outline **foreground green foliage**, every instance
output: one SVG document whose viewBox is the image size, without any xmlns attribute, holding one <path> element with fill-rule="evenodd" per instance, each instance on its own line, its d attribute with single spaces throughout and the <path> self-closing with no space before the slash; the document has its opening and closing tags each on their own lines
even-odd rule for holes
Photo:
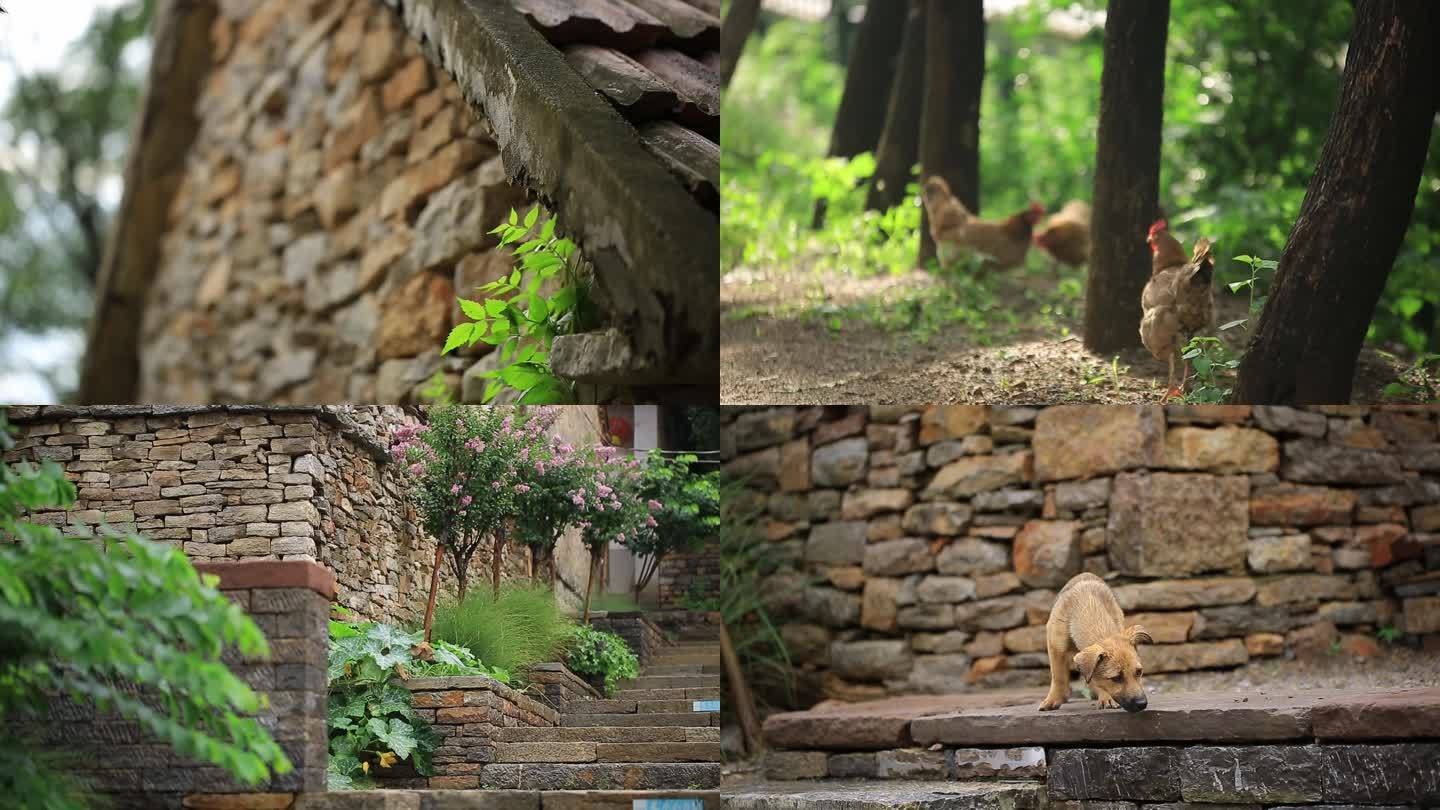
<svg viewBox="0 0 1440 810">
<path fill-rule="evenodd" d="M 786 592 L 803 583 L 789 583 L 779 588 L 771 576 L 783 567 L 785 558 L 778 545 L 769 541 L 758 525 L 764 511 L 752 492 L 743 486 L 743 481 L 725 481 L 722 494 L 724 512 L 720 535 L 720 582 L 719 609 L 741 667 L 756 696 L 790 707 L 795 700 L 795 674 L 786 643 L 771 612 L 779 602 L 791 597 Z"/>
<path fill-rule="evenodd" d="M 532 207 L 522 220 L 513 208 L 507 220 L 489 233 L 500 236 L 499 247 L 521 243 L 512 249 L 518 264 L 508 276 L 485 284 L 478 289 L 488 295 L 483 300 L 457 299 L 465 315 L 473 320 L 453 327 L 443 349 L 444 353 L 482 341 L 497 348 L 500 367 L 480 375 L 488 380 L 482 401 L 488 403 L 507 388 L 520 392 L 520 404 L 568 403 L 574 400 L 573 383 L 554 376 L 548 361 L 553 337 L 584 331 L 592 326 L 597 314 L 589 293 L 590 281 L 581 255 L 572 241 L 555 235 L 556 219 L 552 216 L 536 227 L 541 210 L 538 205 Z M 559 286 L 552 294 L 545 291 Z"/>
<path fill-rule="evenodd" d="M 57 464 L 0 465 L 0 715 L 12 729 L 43 722 L 52 695 L 130 720 L 183 755 L 222 768 L 242 783 L 255 785 L 293 769 L 274 738 L 252 717 L 266 702 L 222 663 L 221 656 L 232 648 L 248 658 L 270 653 L 264 635 L 239 607 L 215 590 L 216 578 L 200 576 L 181 552 L 137 537 L 105 532 L 93 542 L 61 536 L 57 529 L 26 521 L 29 511 L 72 506 L 76 491 Z M 0 795 L 25 798 L 27 807 L 70 808 L 86 806 L 73 782 L 49 767 L 56 763 L 23 738 L 0 749 Z M 0 411 L 0 450 L 10 447 L 8 430 Z M 124 684 L 139 686 L 139 697 Z"/>
<path fill-rule="evenodd" d="M 552 590 L 547 586 L 529 586 L 511 583 L 502 585 L 498 601 L 491 591 L 483 589 L 469 591 L 463 601 L 447 597 L 438 604 L 435 616 L 434 638 L 467 648 L 492 668 L 502 670 L 506 675 L 523 673 L 533 664 L 555 660 L 573 633 L 574 624 L 562 612 Z"/>
<path fill-rule="evenodd" d="M 606 696 L 614 694 L 618 681 L 638 677 L 639 659 L 622 638 L 615 634 L 585 625 L 580 625 L 575 629 L 567 659 L 567 665 L 572 672 L 602 680 Z"/>
<path fill-rule="evenodd" d="M 432 757 L 439 738 L 430 726 L 413 711 L 413 693 L 399 682 L 410 677 L 469 675 L 487 675 L 508 684 L 509 674 L 503 670 L 486 666 L 466 648 L 441 641 L 433 645 L 431 661 L 417 659 L 413 653 L 422 636 L 385 623 L 331 621 L 327 680 L 329 688 L 327 715 L 330 753 L 327 781 L 331 790 L 354 789 L 373 786 L 369 775 L 407 760 L 421 776 L 433 773 Z"/>
<path fill-rule="evenodd" d="M 653 577 L 664 558 L 671 554 L 697 551 L 717 533 L 719 525 L 719 470 L 702 474 L 692 471 L 698 456 L 685 454 L 670 457 L 656 450 L 648 454 L 639 474 L 638 497 L 645 500 L 650 512 L 647 530 L 628 534 L 624 545 L 641 561 L 641 570 L 635 579 L 634 590 L 637 599 Z"/>
</svg>

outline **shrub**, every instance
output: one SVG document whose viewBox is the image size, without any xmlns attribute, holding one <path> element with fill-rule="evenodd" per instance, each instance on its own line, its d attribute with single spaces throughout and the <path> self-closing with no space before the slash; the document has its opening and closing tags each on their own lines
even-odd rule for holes
<svg viewBox="0 0 1440 810">
<path fill-rule="evenodd" d="M 293 768 L 269 732 L 252 717 L 266 702 L 224 665 L 222 655 L 231 648 L 248 657 L 268 656 L 268 644 L 257 626 L 240 608 L 216 590 L 217 578 L 200 576 L 181 552 L 137 537 L 106 532 L 96 543 L 64 537 L 54 527 L 38 525 L 22 519 L 31 510 L 72 506 L 76 490 L 56 463 L 0 465 L 0 719 L 13 731 L 39 715 L 55 694 L 129 720 L 184 755 L 222 768 L 241 782 L 254 785 Z M 0 747 L 0 795 L 26 797 L 31 807 L 79 808 L 87 805 L 75 782 L 54 769 L 56 758 L 36 751 L 23 738 Z M 0 450 L 10 447 L 8 428 L 0 408 Z M 139 697 L 127 685 L 140 687 Z"/>
<path fill-rule="evenodd" d="M 406 632 L 390 624 L 331 622 L 327 680 L 329 691 L 327 711 L 330 755 L 327 782 L 332 791 L 370 786 L 371 768 L 388 768 L 408 760 L 419 775 L 432 774 L 432 755 L 439 739 L 429 725 L 414 712 L 412 692 L 396 681 L 412 676 L 487 675 L 508 683 L 508 674 L 483 665 L 468 649 L 443 642 L 434 645 L 432 661 L 415 660 L 411 650 L 421 642 L 421 634 Z"/>
<path fill-rule="evenodd" d="M 434 637 L 466 647 L 490 666 L 502 668 L 512 673 L 522 673 L 535 663 L 554 661 L 573 632 L 573 623 L 563 614 L 550 587 L 507 584 L 502 587 L 498 601 L 490 591 L 471 591 L 464 600 L 448 599 L 436 608 Z"/>
<path fill-rule="evenodd" d="M 641 569 L 633 585 L 636 598 L 650 582 L 664 557 L 673 553 L 698 550 L 706 541 L 714 539 L 719 527 L 719 470 L 703 474 L 692 473 L 691 466 L 697 459 L 696 455 L 686 454 L 671 458 L 655 452 L 649 455 L 638 475 L 638 497 L 646 502 L 651 514 L 645 529 L 627 534 L 624 544 L 641 562 Z"/>
<path fill-rule="evenodd" d="M 573 672 L 603 680 L 604 691 L 607 696 L 613 694 L 618 681 L 637 677 L 639 669 L 639 660 L 620 636 L 581 624 L 576 628 L 566 664 Z"/>
</svg>

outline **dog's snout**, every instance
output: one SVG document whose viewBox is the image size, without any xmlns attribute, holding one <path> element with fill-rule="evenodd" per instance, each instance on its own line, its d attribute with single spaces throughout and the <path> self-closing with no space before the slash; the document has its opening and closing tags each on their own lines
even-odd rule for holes
<svg viewBox="0 0 1440 810">
<path fill-rule="evenodd" d="M 1148 703 L 1147 697 L 1143 694 L 1134 698 L 1122 702 L 1121 705 L 1126 711 L 1133 712 L 1138 712 L 1143 710 L 1147 707 Z"/>
</svg>

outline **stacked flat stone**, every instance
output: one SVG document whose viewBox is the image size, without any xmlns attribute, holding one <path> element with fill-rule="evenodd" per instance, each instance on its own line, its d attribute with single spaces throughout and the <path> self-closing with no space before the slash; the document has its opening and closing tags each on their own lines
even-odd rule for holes
<svg viewBox="0 0 1440 810">
<path fill-rule="evenodd" d="M 393 11 L 375 0 L 242 0 L 220 4 L 210 34 L 215 63 L 195 108 L 199 127 L 169 213 L 159 268 L 148 297 L 141 339 L 140 401 L 407 402 L 437 370 L 457 392 L 461 374 L 492 348 L 485 343 L 442 359 L 438 351 L 461 314 L 454 299 L 512 270 L 488 233 L 513 207 L 524 208 L 524 193 L 508 184 L 489 122 L 475 115 L 447 74 L 432 68 Z"/>
<path fill-rule="evenodd" d="M 1440 433 L 1436 409 L 1412 406 L 1287 408 L 1234 406 L 989 408 L 985 406 L 734 408 L 723 411 L 722 448 L 726 471 L 752 482 L 745 496 L 764 514 L 763 529 L 793 563 L 769 589 L 784 599 L 785 636 L 809 683 L 832 697 L 859 699 L 900 691 L 949 692 L 978 687 L 1045 685 L 1048 677 L 1043 628 L 1058 588 L 1081 570 L 1107 577 L 1130 618 L 1147 626 L 1157 643 L 1145 649 L 1146 671 L 1155 673 L 1241 665 L 1256 657 L 1326 651 L 1336 642 L 1348 654 L 1375 654 L 1375 630 L 1392 626 L 1440 649 Z"/>
<path fill-rule="evenodd" d="M 693 593 L 703 597 L 718 597 L 720 586 L 720 561 L 718 544 L 710 544 L 696 552 L 672 554 L 663 558 L 656 572 L 657 594 L 657 603 L 660 609 L 678 607 L 682 598 Z"/>
</svg>

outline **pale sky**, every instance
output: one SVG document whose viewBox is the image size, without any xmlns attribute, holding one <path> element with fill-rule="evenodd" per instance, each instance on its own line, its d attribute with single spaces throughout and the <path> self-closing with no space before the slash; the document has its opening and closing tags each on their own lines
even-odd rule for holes
<svg viewBox="0 0 1440 810">
<path fill-rule="evenodd" d="M 18 70 L 22 75 L 41 70 L 49 70 L 61 65 L 71 43 L 81 35 L 97 10 L 123 4 L 124 0 L 2 0 L 7 14 L 0 15 L 0 107 L 7 101 Z M 0 343 L 0 403 L 47 403 L 55 401 L 57 395 L 44 377 L 31 370 L 31 366 L 75 368 L 83 347 L 83 334 L 59 332 L 45 335 L 22 335 Z M 0 144 L 0 171 L 5 171 L 17 157 L 8 144 Z M 127 58 L 145 59 L 141 48 L 136 54 L 127 54 Z M 117 194 L 105 194 L 108 203 L 114 204 Z M 118 193 L 118 180 L 113 187 Z"/>
</svg>

